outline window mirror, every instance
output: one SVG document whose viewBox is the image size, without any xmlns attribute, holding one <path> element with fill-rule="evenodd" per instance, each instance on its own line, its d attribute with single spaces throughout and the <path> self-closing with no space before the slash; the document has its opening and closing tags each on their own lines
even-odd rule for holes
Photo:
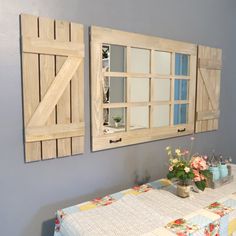
<svg viewBox="0 0 236 236">
<path fill-rule="evenodd" d="M 92 62 L 91 66 L 92 80 L 92 143 L 93 151 L 111 148 L 143 142 L 193 133 L 194 129 L 194 115 L 195 93 L 196 71 L 196 45 L 154 37 L 92 26 L 91 31 L 91 54 Z"/>
</svg>

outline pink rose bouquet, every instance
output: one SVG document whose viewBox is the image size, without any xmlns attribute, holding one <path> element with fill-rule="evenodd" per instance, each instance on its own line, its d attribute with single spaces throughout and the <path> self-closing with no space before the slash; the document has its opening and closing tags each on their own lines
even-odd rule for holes
<svg viewBox="0 0 236 236">
<path fill-rule="evenodd" d="M 190 165 L 193 171 L 194 175 L 194 176 L 193 180 L 195 184 L 198 188 L 199 189 L 203 191 L 205 189 L 206 185 L 207 178 L 210 176 L 210 171 L 208 170 L 208 166 L 206 161 L 207 157 L 206 156 L 202 156 L 196 155 L 198 156 L 193 156 L 190 161 Z"/>
</svg>

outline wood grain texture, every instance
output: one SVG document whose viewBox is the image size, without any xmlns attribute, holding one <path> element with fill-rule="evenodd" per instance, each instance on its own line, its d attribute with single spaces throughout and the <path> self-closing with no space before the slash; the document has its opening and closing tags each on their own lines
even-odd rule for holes
<svg viewBox="0 0 236 236">
<path fill-rule="evenodd" d="M 62 138 L 71 137 L 84 136 L 84 123 L 71 123 L 69 124 L 59 124 L 47 126 L 43 126 L 31 127 L 26 129 L 26 141 L 29 142 L 34 142 L 40 140 L 53 140 Z"/>
<path fill-rule="evenodd" d="M 68 57 L 58 72 L 50 87 L 49 88 L 46 92 L 43 98 L 33 115 L 28 124 L 28 127 L 39 126 L 45 125 L 49 117 L 53 111 L 55 107 L 55 105 L 60 103 L 63 96 L 65 92 L 68 92 L 68 86 L 70 86 L 70 81 L 78 68 L 82 60 L 82 59 L 72 57 Z M 70 113 L 68 113 L 66 121 L 70 123 Z M 63 119 L 61 118 L 60 117 L 60 112 L 57 111 L 57 119 Z M 69 102 L 64 101 L 64 103 L 68 104 Z M 70 111 L 68 107 L 67 110 L 69 110 Z"/>
<path fill-rule="evenodd" d="M 84 72 L 84 61 L 82 60 L 78 69 L 75 73 L 71 81 L 71 107 L 72 123 L 77 123 L 84 122 L 84 76 L 83 78 Z M 71 42 L 73 43 L 82 44 L 83 46 L 84 40 L 84 28 L 83 26 L 79 24 L 71 23 Z M 84 152 L 84 136 L 80 136 L 82 137 L 72 137 L 72 155 L 74 155 L 79 154 Z"/>
<path fill-rule="evenodd" d="M 165 39 L 144 35 L 137 34 L 98 27 L 92 27 L 91 30 L 91 81 L 92 88 L 91 92 L 92 96 L 92 147 L 93 151 L 117 147 L 160 139 L 186 135 L 194 132 L 195 108 L 196 64 L 197 45 Z M 101 51 L 103 43 L 115 45 L 122 45 L 126 50 L 127 72 L 112 72 L 102 70 L 102 53 Z M 105 76 L 115 78 L 126 78 L 126 101 L 122 103 L 103 103 L 102 78 Z M 110 133 L 104 132 L 103 119 L 103 108 L 109 109 L 114 108 L 125 108 L 126 112 L 126 118 L 125 131 L 114 133 Z M 135 73 L 130 71 L 131 58 L 130 53 L 132 47 L 146 49 L 150 51 L 150 73 Z M 151 91 L 148 102 L 131 102 L 130 97 L 130 93 L 132 84 L 130 81 L 134 78 L 149 78 L 149 91 Z M 171 64 L 172 70 L 170 75 L 160 75 L 154 73 L 153 64 L 154 58 L 152 54 L 157 50 L 172 53 L 172 60 Z M 152 101 L 152 78 L 161 79 L 166 79 L 171 80 L 171 97 L 170 101 Z M 130 126 L 131 107 L 139 107 L 145 106 L 149 108 L 149 128 L 135 130 Z M 156 105 L 165 105 L 171 105 L 170 119 L 172 123 L 167 127 L 152 127 L 153 121 L 153 107 Z M 175 52 L 188 54 L 190 59 L 190 76 L 179 76 L 175 75 Z M 174 101 L 174 88 L 176 79 L 185 79 L 189 81 L 189 99 L 185 101 Z M 174 104 L 188 104 L 188 123 L 181 125 L 174 125 Z M 117 140 L 121 140 L 118 142 L 112 142 Z M 179 130 L 185 130 L 180 133 Z"/>
<path fill-rule="evenodd" d="M 40 68 L 40 98 L 41 102 L 43 100 L 46 93 L 49 88 L 54 80 L 55 76 L 55 63 L 54 56 L 48 55 L 40 55 L 40 64 L 39 62 Z M 55 39 L 54 38 L 54 20 L 47 18 L 40 17 L 39 20 L 39 35 L 40 39 L 51 40 Z M 56 140 L 50 140 L 46 141 L 42 141 L 42 159 L 49 159 L 54 158 L 57 156 L 56 145 Z M 53 109 L 50 115 L 47 119 L 46 125 L 51 125 L 55 124 L 56 120 L 56 118 L 55 109 Z M 28 139 L 27 136 L 28 136 L 26 133 L 26 140 L 28 143 Z"/>
<path fill-rule="evenodd" d="M 42 35 L 41 33 L 40 38 L 24 37 L 22 39 L 22 46 L 23 52 L 30 53 L 41 54 L 52 55 L 69 56 L 80 57 L 78 58 L 84 57 L 84 46 L 83 44 L 67 42 L 62 42 L 55 40 L 52 38 L 44 38 L 43 34 Z M 49 31 L 47 30 L 51 27 L 50 25 L 46 25 L 44 30 Z"/>
<path fill-rule="evenodd" d="M 27 124 L 29 121 L 32 115 L 36 109 L 39 103 L 39 80 L 38 55 L 27 54 L 23 54 L 22 57 L 23 81 L 23 94 L 24 116 L 24 127 L 26 128 Z M 22 14 L 21 17 L 21 35 L 28 37 L 38 37 L 38 18 L 30 15 Z M 28 162 L 41 160 L 41 142 L 29 143 L 25 142 L 25 161 Z"/>
<path fill-rule="evenodd" d="M 21 17 L 22 41 L 23 94 L 25 139 L 25 156 L 27 162 L 49 159 L 57 157 L 61 157 L 83 153 L 84 149 L 84 68 L 84 52 L 83 25 L 41 17 L 37 17 L 23 14 Z"/>
<path fill-rule="evenodd" d="M 91 29 L 92 32 L 91 39 L 94 43 L 103 43 L 120 45 L 124 46 L 124 45 L 133 47 L 150 49 L 169 52 L 175 52 L 184 53 L 188 54 L 195 55 L 197 54 L 196 47 L 196 45 L 194 44 L 178 41 L 151 36 L 140 34 L 129 32 L 121 31 L 113 29 L 108 28 L 104 28 L 96 26 L 92 26 Z"/>
<path fill-rule="evenodd" d="M 60 99 L 57 104 L 57 124 L 67 124 L 71 122 L 71 100 L 70 102 L 71 95 L 70 93 L 71 87 L 68 83 Z M 68 42 L 70 39 L 69 33 L 70 31 L 70 27 L 69 22 L 56 20 L 55 23 L 55 32 L 56 40 L 64 42 Z M 71 154 L 71 138 L 64 138 L 66 139 L 61 139 L 57 140 L 58 150 L 58 157 L 70 156 Z M 56 56 L 56 73 L 58 73 L 65 62 L 67 58 L 60 56 Z"/>
<path fill-rule="evenodd" d="M 213 48 L 205 46 L 198 46 L 198 63 L 197 86 L 197 91 L 196 112 L 197 116 L 196 117 L 195 132 L 204 132 L 218 129 L 219 118 L 220 112 L 219 108 L 220 90 L 221 75 L 222 63 L 222 49 Z"/>
</svg>

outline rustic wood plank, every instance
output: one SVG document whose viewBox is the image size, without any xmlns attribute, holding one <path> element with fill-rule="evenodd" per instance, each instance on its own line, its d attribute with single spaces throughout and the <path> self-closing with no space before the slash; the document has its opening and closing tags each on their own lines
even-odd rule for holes
<svg viewBox="0 0 236 236">
<path fill-rule="evenodd" d="M 202 103 L 203 97 L 202 98 L 203 88 L 203 82 L 200 78 L 199 80 L 199 75 L 197 75 L 197 96 L 196 100 L 197 98 L 196 105 L 196 114 L 198 111 L 202 111 L 202 105 L 203 101 Z M 202 121 L 197 119 L 197 118 L 196 116 L 196 120 L 195 131 L 197 132 L 201 132 L 202 130 Z M 196 73 L 199 73 L 199 69 L 198 72 Z"/>
<path fill-rule="evenodd" d="M 202 68 L 212 70 L 222 70 L 222 61 L 216 58 L 210 58 L 212 59 L 206 58 L 200 58 L 198 59 L 199 67 L 200 68 Z"/>
<path fill-rule="evenodd" d="M 34 142 L 40 140 L 48 140 L 65 138 L 70 137 L 84 136 L 84 123 L 73 123 L 69 124 L 59 124 L 47 126 L 26 128 L 26 138 L 27 142 Z"/>
<path fill-rule="evenodd" d="M 38 59 L 38 55 L 32 55 L 23 53 L 22 57 L 23 79 L 23 93 L 24 115 L 24 126 L 26 127 L 31 117 L 38 105 L 39 101 L 39 76 Z M 22 14 L 21 17 L 21 36 L 38 37 L 38 18 L 30 15 Z M 25 161 L 28 162 L 41 160 L 41 142 L 27 143 L 25 140 Z"/>
<path fill-rule="evenodd" d="M 23 84 L 24 100 L 24 110 L 26 111 L 24 115 L 25 137 L 25 151 L 26 161 L 46 159 L 74 154 L 82 153 L 84 149 L 84 107 L 83 103 L 84 99 L 83 68 L 84 47 L 83 36 L 83 26 L 78 24 L 61 21 L 55 21 L 51 19 L 43 17 L 37 17 L 23 14 L 21 17 L 22 49 Z M 71 141 L 73 138 L 76 141 L 73 146 Z M 78 71 L 81 62 L 81 70 Z"/>
<path fill-rule="evenodd" d="M 52 38 L 44 38 L 44 37 L 40 35 L 40 38 L 24 37 L 22 39 L 22 46 L 23 52 L 28 53 L 43 54 L 52 55 L 65 56 L 69 56 L 80 57 L 78 58 L 84 57 L 84 44 L 80 43 L 67 42 L 63 42 L 55 40 Z M 46 30 L 47 29 L 47 25 L 45 29 Z"/>
<path fill-rule="evenodd" d="M 54 109 L 56 104 L 60 103 L 61 97 L 63 97 L 64 93 L 67 92 L 68 87 L 70 81 L 78 68 L 80 64 L 82 59 L 75 58 L 71 57 L 68 57 L 65 62 L 62 66 L 56 77 L 53 82 L 52 82 L 50 87 L 45 94 L 42 101 L 41 101 L 33 115 L 28 124 L 28 127 L 41 126 L 45 124 L 47 122 L 48 118 Z M 67 117 L 67 122 L 70 122 L 70 117 Z M 68 101 L 67 102 L 70 104 Z"/>
<path fill-rule="evenodd" d="M 218 119 L 220 115 L 220 111 L 200 111 L 202 112 L 197 112 L 197 120 L 200 121 L 205 120 L 209 120 Z"/>
<path fill-rule="evenodd" d="M 196 121 L 196 132 L 201 132 L 214 130 L 218 129 L 218 122 L 219 118 L 218 116 L 210 115 L 212 111 L 219 111 L 220 84 L 222 63 L 222 50 L 220 49 L 212 48 L 204 46 L 198 46 L 198 75 L 197 106 L 197 114 L 204 114 L 205 114 L 205 118 L 203 115 L 200 116 L 198 115 Z"/>
<path fill-rule="evenodd" d="M 70 92 L 70 88 L 71 90 L 70 84 L 67 84 L 67 86 L 65 90 L 57 104 L 57 124 L 61 124 L 70 123 L 71 121 L 71 117 Z M 56 40 L 64 42 L 68 42 L 70 39 L 70 33 L 69 22 L 56 20 L 55 22 Z M 58 148 L 58 157 L 62 157 L 71 155 L 71 138 L 64 138 L 66 139 L 61 139 L 57 140 Z M 66 59 L 65 57 L 60 56 L 56 56 L 56 72 L 58 73 L 63 65 Z M 68 57 L 67 61 L 70 58 Z"/>
<path fill-rule="evenodd" d="M 84 60 L 82 60 L 80 64 L 79 68 L 75 73 L 71 81 L 71 105 L 72 119 L 72 123 L 75 123 L 84 122 L 84 69 Z M 84 42 L 84 30 L 83 26 L 79 24 L 71 23 L 71 41 L 72 43 L 83 44 Z M 79 154 L 84 152 L 84 137 L 72 137 L 72 155 Z"/>
<path fill-rule="evenodd" d="M 213 93 L 214 99 L 211 98 L 209 94 L 209 89 L 206 87 L 207 92 L 209 97 L 208 101 L 208 105 L 209 111 L 211 110 L 215 110 L 217 105 L 215 97 L 215 87 L 216 85 L 214 75 L 215 70 L 210 69 L 209 71 L 208 69 L 208 81 L 209 81 L 211 86 L 211 90 Z M 208 119 L 208 125 L 207 130 L 213 130 L 213 121 L 212 119 Z"/>
<path fill-rule="evenodd" d="M 91 36 L 91 40 L 95 43 L 100 43 L 100 44 L 105 42 L 108 44 L 114 44 L 123 46 L 125 45 L 139 48 L 143 48 L 164 51 L 171 52 L 175 52 L 187 54 L 196 55 L 196 47 L 198 47 L 194 44 L 178 41 L 151 36 L 140 34 L 130 32 L 126 32 L 108 28 L 104 28 L 95 26 L 92 26 L 91 29 L 92 32 Z"/>
<path fill-rule="evenodd" d="M 55 65 L 54 56 L 44 55 L 40 55 L 40 92 L 41 100 L 42 100 L 51 84 L 54 80 L 55 76 Z M 39 37 L 42 39 L 54 39 L 54 20 L 47 18 L 40 17 L 39 20 Z M 57 156 L 56 145 L 56 140 L 52 140 L 48 141 L 42 141 L 42 159 L 49 159 L 54 158 Z M 50 125 L 55 124 L 56 118 L 55 114 L 55 110 L 54 108 L 47 120 L 46 125 Z M 29 141 L 26 133 L 26 139 L 28 143 Z"/>
<path fill-rule="evenodd" d="M 103 133 L 103 96 L 102 85 L 101 87 L 103 77 L 101 71 L 97 68 L 102 68 L 102 49 L 100 44 L 92 43 L 91 46 L 91 51 L 93 56 L 91 59 L 91 72 L 92 78 L 91 76 L 92 82 L 91 87 L 92 109 L 92 125 L 93 123 L 92 130 L 92 134 L 93 136 L 97 136 L 102 133 Z"/>
<path fill-rule="evenodd" d="M 110 134 L 102 135 L 95 137 L 94 143 L 93 150 L 96 151 L 124 146 L 125 145 L 130 145 L 140 143 L 147 142 L 159 139 L 164 139 L 174 137 L 178 137 L 180 136 L 192 134 L 194 132 L 193 125 L 194 124 L 188 124 L 186 125 L 181 125 L 170 127 L 163 127 L 148 129 L 144 129 L 134 130 L 127 132 L 123 132 Z M 110 140 L 117 140 L 121 138 L 121 142 L 114 143 L 110 143 Z M 179 133 L 177 129 L 183 129 L 185 128 L 187 130 L 183 133 Z"/>
<path fill-rule="evenodd" d="M 204 85 L 208 98 L 209 101 L 212 107 L 212 109 L 216 109 L 217 105 L 217 103 L 215 95 L 214 84 L 212 84 L 211 78 L 210 74 L 211 72 L 201 69 L 200 70 L 200 77 L 203 81 Z"/>
<path fill-rule="evenodd" d="M 215 80 L 215 95 L 217 98 L 217 109 L 219 109 L 220 105 L 220 95 L 221 79 L 221 70 L 215 70 L 215 76 L 214 74 Z M 222 50 L 220 49 L 215 49 L 215 53 L 214 57 L 221 61 L 222 64 Z M 217 130 L 219 127 L 219 117 L 218 119 L 214 119 L 213 122 L 213 130 Z"/>
</svg>

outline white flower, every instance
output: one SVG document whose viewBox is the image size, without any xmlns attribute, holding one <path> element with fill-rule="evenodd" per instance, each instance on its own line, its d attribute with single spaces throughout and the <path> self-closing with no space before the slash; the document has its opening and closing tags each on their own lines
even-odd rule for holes
<svg viewBox="0 0 236 236">
<path fill-rule="evenodd" d="M 190 168 L 189 167 L 185 167 L 184 169 L 186 173 L 190 172 Z"/>
<path fill-rule="evenodd" d="M 174 164 L 178 163 L 178 159 L 176 158 L 172 160 L 173 165 Z"/>
<path fill-rule="evenodd" d="M 179 155 L 181 154 L 181 150 L 180 149 L 176 149 L 175 152 L 178 156 Z"/>
<path fill-rule="evenodd" d="M 173 171 L 173 166 L 170 166 L 169 169 L 169 171 Z"/>
<path fill-rule="evenodd" d="M 170 146 L 167 146 L 166 149 L 167 151 L 171 149 Z"/>
</svg>

